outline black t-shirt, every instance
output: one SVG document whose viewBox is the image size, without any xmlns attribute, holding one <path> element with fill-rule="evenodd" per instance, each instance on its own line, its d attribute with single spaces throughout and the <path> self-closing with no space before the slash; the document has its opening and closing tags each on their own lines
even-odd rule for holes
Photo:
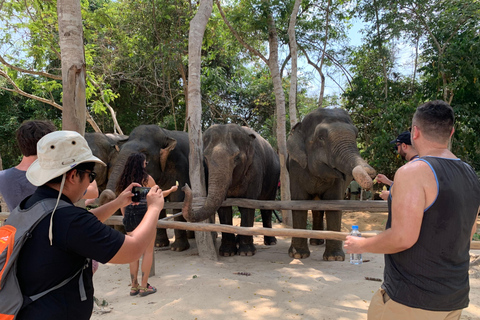
<svg viewBox="0 0 480 320">
<path fill-rule="evenodd" d="M 85 209 L 71 206 L 56 210 L 53 217 L 53 243 L 51 247 L 48 235 L 51 214 L 47 215 L 34 230 L 20 252 L 17 264 L 17 275 L 22 292 L 26 296 L 35 295 L 52 287 L 75 274 L 85 263 L 86 257 L 105 263 L 112 259 L 121 247 L 125 239 L 124 235 L 100 222 L 95 216 Z M 78 319 L 90 319 L 93 307 L 93 294 L 92 269 L 91 264 L 83 271 L 83 279 L 87 297 L 87 301 L 81 301 L 79 287 L 79 280 L 80 274 L 64 286 L 49 293 L 21 310 L 17 318 L 19 320 L 33 319 L 37 320 Z M 19 205 L 23 209 L 27 209 L 40 200 L 47 198 L 57 198 L 59 192 L 48 187 L 43 186 L 38 188 L 34 194 Z M 61 199 L 69 203 L 72 203 L 66 196 L 62 195 Z"/>
</svg>

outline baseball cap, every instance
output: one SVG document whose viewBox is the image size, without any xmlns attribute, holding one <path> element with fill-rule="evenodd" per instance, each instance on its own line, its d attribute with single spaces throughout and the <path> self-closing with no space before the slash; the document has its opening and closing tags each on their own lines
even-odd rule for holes
<svg viewBox="0 0 480 320">
<path fill-rule="evenodd" d="M 408 145 L 411 145 L 411 135 L 409 131 L 405 131 L 398 135 L 398 137 L 394 140 L 389 142 L 392 143 L 404 143 Z"/>
<path fill-rule="evenodd" d="M 93 156 L 92 152 L 83 136 L 77 132 L 64 130 L 49 133 L 40 139 L 37 144 L 37 154 L 38 158 L 29 167 L 26 174 L 28 180 L 35 186 L 41 186 L 52 179 L 62 175 L 81 163 L 90 162 L 95 162 L 107 166 L 98 158 Z"/>
</svg>

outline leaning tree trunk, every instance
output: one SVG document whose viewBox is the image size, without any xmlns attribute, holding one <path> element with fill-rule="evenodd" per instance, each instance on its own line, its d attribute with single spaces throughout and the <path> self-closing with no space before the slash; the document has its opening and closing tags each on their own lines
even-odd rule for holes
<svg viewBox="0 0 480 320">
<path fill-rule="evenodd" d="M 225 23 L 237 40 L 249 51 L 264 61 L 268 66 L 271 73 L 275 93 L 277 120 L 277 143 L 281 169 L 280 175 L 281 191 L 281 200 L 286 201 L 291 200 L 290 191 L 290 185 L 288 172 L 286 166 L 287 155 L 286 140 L 285 98 L 282 87 L 281 76 L 279 72 L 278 55 L 278 42 L 275 24 L 272 13 L 268 12 L 269 47 L 270 55 L 268 59 L 261 53 L 246 42 L 231 25 L 227 19 L 220 4 L 219 0 L 215 0 L 220 13 Z M 282 210 L 283 222 L 285 225 L 292 226 L 291 210 Z M 266 3 L 265 7 L 270 8 L 270 3 Z"/>
<path fill-rule="evenodd" d="M 291 61 L 292 70 L 291 71 L 290 83 L 289 106 L 290 126 L 292 129 L 297 122 L 296 111 L 297 89 L 297 65 L 298 59 L 296 37 L 295 30 L 296 20 L 299 9 L 302 0 L 295 0 L 294 8 L 290 17 L 290 21 L 288 30 Z"/>
<path fill-rule="evenodd" d="M 86 68 L 84 55 L 83 36 L 83 30 L 80 1 L 76 0 L 58 0 L 57 5 L 59 36 L 59 41 L 61 52 L 62 78 L 63 90 L 63 104 L 62 127 L 64 129 L 76 131 L 83 135 L 85 134 L 86 111 L 86 95 L 85 91 L 86 73 Z"/>
<path fill-rule="evenodd" d="M 270 12 L 268 17 L 269 27 L 269 43 L 270 55 L 268 60 L 268 64 L 271 74 L 274 87 L 277 115 L 277 144 L 280 163 L 280 181 L 281 197 L 282 201 L 287 201 L 291 200 L 289 175 L 287 168 L 286 126 L 285 103 L 285 98 L 279 71 L 278 56 L 278 39 L 273 15 Z M 283 223 L 288 226 L 292 225 L 292 210 L 282 210 Z"/>
<path fill-rule="evenodd" d="M 201 197 L 206 195 L 205 180 L 203 165 L 203 147 L 201 125 L 201 117 L 202 111 L 200 86 L 201 58 L 201 48 L 205 29 L 213 8 L 213 0 L 201 0 L 199 8 L 196 14 L 190 23 L 189 40 L 189 57 L 188 80 L 188 121 L 190 146 L 189 167 L 190 182 L 194 191 L 194 196 Z M 199 255 L 214 260 L 218 260 L 215 244 L 215 239 L 211 232 L 195 232 L 195 234 Z"/>
</svg>

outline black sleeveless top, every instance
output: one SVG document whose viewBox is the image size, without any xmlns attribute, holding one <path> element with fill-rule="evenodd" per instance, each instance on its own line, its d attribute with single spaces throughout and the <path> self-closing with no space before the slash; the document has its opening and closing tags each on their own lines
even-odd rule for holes
<svg viewBox="0 0 480 320">
<path fill-rule="evenodd" d="M 412 307 L 435 311 L 449 311 L 467 308 L 469 301 L 469 278 L 468 274 L 469 264 L 469 253 L 471 232 L 480 204 L 480 182 L 474 171 L 469 165 L 458 159 L 451 159 L 432 157 L 423 157 L 414 161 L 424 161 L 429 165 L 435 176 L 437 183 L 437 196 L 432 205 L 425 210 L 418 240 L 411 248 L 395 254 L 385 254 L 384 282 L 382 286 L 393 301 Z M 389 213 L 386 228 L 390 228 L 392 215 L 391 208 L 391 197 L 388 201 Z"/>
</svg>

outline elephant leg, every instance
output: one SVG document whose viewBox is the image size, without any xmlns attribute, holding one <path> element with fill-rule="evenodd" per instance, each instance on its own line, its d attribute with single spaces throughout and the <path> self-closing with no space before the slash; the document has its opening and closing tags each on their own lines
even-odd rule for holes
<svg viewBox="0 0 480 320">
<path fill-rule="evenodd" d="M 167 233 L 165 228 L 157 228 L 155 243 L 155 247 L 165 247 L 169 245 L 170 243 Z M 159 217 L 160 220 L 166 216 L 166 210 L 161 210 Z"/>
<path fill-rule="evenodd" d="M 265 228 L 272 228 L 272 210 L 261 210 L 262 221 L 264 229 Z M 273 236 L 264 236 L 264 244 L 267 245 L 273 245 L 277 244 L 277 241 L 275 237 Z"/>
<path fill-rule="evenodd" d="M 312 225 L 312 230 L 318 230 L 323 231 L 324 229 L 324 211 L 316 211 L 312 210 L 312 216 L 313 220 Z M 325 240 L 323 239 L 315 239 L 311 238 L 309 242 L 310 242 L 310 245 L 320 245 L 324 244 Z"/>
<path fill-rule="evenodd" d="M 172 251 L 176 251 L 178 252 L 186 250 L 190 248 L 190 245 L 187 236 L 187 231 L 183 230 L 175 229 L 174 232 L 175 236 L 175 240 L 173 244 L 172 242 L 171 249 Z M 179 216 L 174 218 L 175 222 L 176 221 L 186 222 L 186 221 L 183 216 Z M 177 209 L 172 212 L 177 213 L 181 211 Z"/>
<path fill-rule="evenodd" d="M 233 256 L 237 254 L 237 248 L 234 234 L 222 232 L 222 236 L 221 245 L 219 249 L 219 256 Z M 220 223 L 222 224 L 233 225 L 232 209 L 231 207 L 221 207 L 217 210 L 219 217 Z"/>
<path fill-rule="evenodd" d="M 336 240 L 326 240 L 326 248 L 323 256 L 323 260 L 334 261 L 345 261 L 345 255 L 342 248 L 342 241 Z M 342 211 L 326 211 L 327 229 L 331 231 L 340 231 L 341 227 Z"/>
<path fill-rule="evenodd" d="M 292 240 L 291 245 L 289 249 L 289 256 L 296 259 L 300 259 L 307 258 L 311 255 L 308 247 L 307 238 L 299 238 L 293 237 Z M 292 210 L 293 229 L 306 229 L 307 221 L 307 210 Z"/>
<path fill-rule="evenodd" d="M 256 249 L 253 242 L 253 236 L 238 235 L 239 245 L 238 254 L 245 256 L 251 256 L 256 253 Z M 253 227 L 255 213 L 255 209 L 252 209 L 239 207 L 241 214 L 241 227 Z"/>
</svg>

